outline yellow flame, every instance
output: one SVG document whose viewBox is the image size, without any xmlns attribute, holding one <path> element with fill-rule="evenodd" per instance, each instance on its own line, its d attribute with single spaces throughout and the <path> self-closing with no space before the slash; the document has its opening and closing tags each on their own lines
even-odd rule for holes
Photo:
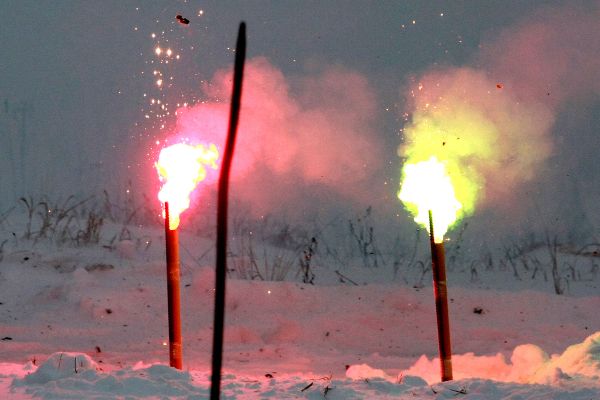
<svg viewBox="0 0 600 400">
<path fill-rule="evenodd" d="M 462 206 L 456 197 L 452 181 L 446 169 L 446 165 L 433 156 L 429 160 L 411 164 L 405 164 L 403 171 L 403 177 L 398 197 L 415 217 L 415 222 L 424 226 L 429 230 L 429 210 L 433 215 L 435 242 L 441 243 L 446 232 L 457 219 Z"/>
<path fill-rule="evenodd" d="M 177 229 L 180 221 L 180 214 L 190 206 L 190 195 L 200 181 L 204 180 L 207 174 L 206 165 L 216 170 L 219 154 L 216 145 L 211 144 L 207 147 L 203 145 L 194 146 L 183 143 L 179 143 L 163 148 L 160 153 L 159 158 L 155 165 L 159 175 L 159 179 L 164 183 L 158 195 L 159 200 L 163 203 L 169 202 L 169 226 L 171 230 Z"/>
</svg>

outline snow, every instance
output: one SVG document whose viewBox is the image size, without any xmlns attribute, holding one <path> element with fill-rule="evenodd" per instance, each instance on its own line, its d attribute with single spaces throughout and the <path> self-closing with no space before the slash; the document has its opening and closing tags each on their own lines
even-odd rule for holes
<svg viewBox="0 0 600 400">
<path fill-rule="evenodd" d="M 516 280 L 509 269 L 480 270 L 476 280 L 468 269 L 453 268 L 448 274 L 454 381 L 440 383 L 434 303 L 429 274 L 419 285 L 418 272 L 403 270 L 401 278 L 385 268 L 333 267 L 325 258 L 315 258 L 315 285 L 303 284 L 294 269 L 283 282 L 228 279 L 223 395 L 227 399 L 273 398 L 344 399 L 573 399 L 600 399 L 600 331 L 598 278 L 582 268 L 583 278 L 570 281 L 567 295 L 554 295 L 552 283 L 541 278 Z M 200 257 L 213 241 L 182 231 L 182 283 L 184 371 L 168 368 L 165 262 L 161 228 L 129 226 L 127 239 L 117 240 L 123 225 L 106 222 L 99 244 L 57 243 L 55 238 L 26 240 L 11 232 L 23 232 L 24 216 L 15 214 L 0 226 L 1 240 L 7 239 L 0 256 L 0 399 L 205 399 L 209 394 L 214 273 L 210 256 Z M 580 255 L 579 265 L 588 266 L 590 256 Z"/>
</svg>

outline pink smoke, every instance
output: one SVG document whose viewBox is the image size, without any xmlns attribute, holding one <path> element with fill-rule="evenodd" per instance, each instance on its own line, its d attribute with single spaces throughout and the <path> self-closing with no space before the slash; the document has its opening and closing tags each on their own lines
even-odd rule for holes
<svg viewBox="0 0 600 400">
<path fill-rule="evenodd" d="M 293 202 L 318 188 L 339 193 L 350 199 L 368 201 L 371 176 L 381 168 L 381 143 L 374 131 L 375 97 L 365 78 L 359 74 L 340 67 L 328 68 L 318 76 L 295 79 L 294 92 L 285 76 L 264 58 L 256 58 L 248 61 L 245 72 L 241 112 L 233 168 L 234 192 L 250 203 L 255 211 L 262 213 L 280 204 Z M 214 142 L 222 149 L 227 129 L 231 83 L 231 72 L 227 69 L 216 73 L 211 82 L 202 88 L 206 100 L 191 107 L 178 109 L 176 136 L 189 138 L 193 142 Z"/>
<path fill-rule="evenodd" d="M 596 1 L 586 6 L 570 3 L 564 7 L 542 9 L 516 26 L 506 29 L 495 39 L 484 45 L 478 61 L 489 71 L 491 77 L 505 84 L 506 89 L 515 92 L 522 101 L 529 103 L 541 103 L 554 110 L 567 100 L 573 98 L 583 99 L 600 92 L 600 2 Z"/>
</svg>

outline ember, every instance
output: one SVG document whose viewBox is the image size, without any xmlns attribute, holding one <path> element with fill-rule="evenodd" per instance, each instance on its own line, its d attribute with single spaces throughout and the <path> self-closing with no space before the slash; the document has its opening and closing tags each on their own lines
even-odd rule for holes
<svg viewBox="0 0 600 400">
<path fill-rule="evenodd" d="M 184 25 L 188 25 L 190 23 L 189 19 L 186 18 L 181 15 L 176 15 L 176 20 L 177 18 L 178 22 Z"/>
</svg>

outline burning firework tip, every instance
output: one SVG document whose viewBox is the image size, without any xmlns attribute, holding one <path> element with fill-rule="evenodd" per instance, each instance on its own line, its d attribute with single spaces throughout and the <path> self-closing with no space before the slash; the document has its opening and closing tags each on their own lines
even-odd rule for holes
<svg viewBox="0 0 600 400">
<path fill-rule="evenodd" d="M 216 145 L 191 145 L 183 143 L 178 143 L 162 149 L 155 165 L 163 185 L 158 195 L 159 200 L 163 203 L 169 203 L 170 213 L 169 225 L 171 230 L 178 229 L 180 218 L 180 214 L 190 206 L 190 195 L 199 182 L 203 181 L 207 175 L 207 167 L 217 169 L 217 162 L 219 155 Z M 164 211 L 162 216 L 166 217 Z"/>
<path fill-rule="evenodd" d="M 442 243 L 447 230 L 455 223 L 463 206 L 457 199 L 452 181 L 447 171 L 445 163 L 433 156 L 429 160 L 416 163 L 405 164 L 403 171 L 403 178 L 398 196 L 414 217 L 415 222 L 427 228 L 436 243 Z M 436 217 L 436 230 L 432 233 L 433 225 L 428 217 L 431 211 Z"/>
</svg>

